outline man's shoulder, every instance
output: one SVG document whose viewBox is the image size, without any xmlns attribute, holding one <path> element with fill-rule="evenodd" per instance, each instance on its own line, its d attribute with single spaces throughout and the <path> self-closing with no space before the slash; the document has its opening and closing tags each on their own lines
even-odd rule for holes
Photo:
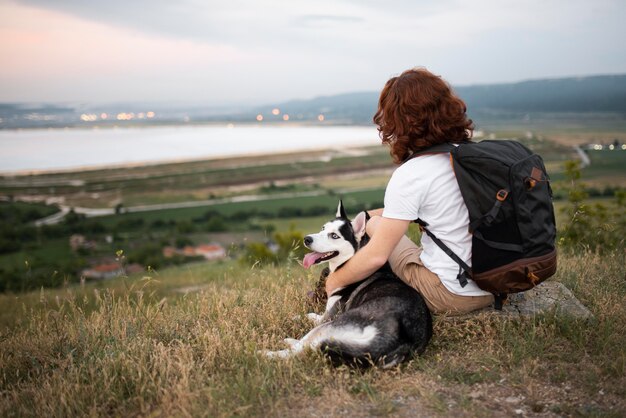
<svg viewBox="0 0 626 418">
<path fill-rule="evenodd" d="M 446 173 L 446 170 L 451 170 L 447 157 L 439 155 L 426 155 L 416 157 L 404 163 L 395 169 L 386 189 L 392 193 L 394 191 L 400 194 L 413 195 L 418 191 L 422 191 L 427 190 L 434 181 Z"/>
<path fill-rule="evenodd" d="M 396 174 L 403 176 L 409 175 L 410 176 L 414 176 L 422 174 L 426 174 L 443 171 L 451 169 L 449 158 L 449 154 L 435 154 L 421 155 L 413 158 L 403 163 L 395 170 L 394 175 Z"/>
</svg>

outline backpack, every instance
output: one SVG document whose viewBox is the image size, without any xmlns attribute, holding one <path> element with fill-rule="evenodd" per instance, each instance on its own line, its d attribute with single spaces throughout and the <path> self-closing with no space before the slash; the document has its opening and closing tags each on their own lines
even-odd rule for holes
<svg viewBox="0 0 626 418">
<path fill-rule="evenodd" d="M 471 142 L 454 145 L 446 143 L 437 145 L 411 155 L 409 159 L 417 156 L 438 153 L 450 153 L 451 163 L 463 198 L 469 213 L 469 231 L 472 235 L 472 269 L 427 229 L 428 223 L 420 219 L 415 220 L 429 237 L 460 266 L 458 280 L 463 288 L 470 277 L 480 288 L 495 294 L 495 308 L 499 310 L 508 294 L 529 290 L 555 273 L 557 262 L 555 242 L 556 228 L 550 183 L 542 158 L 518 142 L 509 140 L 486 140 L 477 143 Z"/>
</svg>

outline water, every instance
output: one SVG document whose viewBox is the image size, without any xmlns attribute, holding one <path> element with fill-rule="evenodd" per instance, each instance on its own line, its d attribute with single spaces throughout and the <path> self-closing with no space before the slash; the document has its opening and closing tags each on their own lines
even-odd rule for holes
<svg viewBox="0 0 626 418">
<path fill-rule="evenodd" d="M 11 130 L 0 130 L 0 173 L 46 170 L 61 170 L 168 161 L 176 161 L 253 154 L 273 153 L 311 149 L 375 145 L 380 144 L 375 127 L 348 126 L 336 127 L 288 127 L 272 126 L 268 127 L 254 126 L 170 126 L 164 127 L 93 129 Z"/>
</svg>

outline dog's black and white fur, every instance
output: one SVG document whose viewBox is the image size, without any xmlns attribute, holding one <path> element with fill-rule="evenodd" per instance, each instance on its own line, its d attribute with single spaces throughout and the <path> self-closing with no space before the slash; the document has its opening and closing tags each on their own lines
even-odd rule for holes
<svg viewBox="0 0 626 418">
<path fill-rule="evenodd" d="M 328 299 L 324 315 L 308 314 L 309 318 L 319 324 L 300 339 L 284 339 L 291 346 L 285 350 L 264 352 L 269 357 L 287 358 L 297 354 L 308 348 L 321 350 L 329 356 L 333 364 L 348 364 L 360 366 L 375 364 L 384 367 L 391 367 L 409 358 L 414 353 L 421 354 L 425 349 L 432 335 L 432 321 L 430 313 L 420 294 L 393 274 L 387 265 L 363 281 L 335 290 Z M 305 256 L 303 263 L 304 267 L 328 261 L 330 272 L 335 271 L 353 256 L 369 239 L 365 232 L 367 214 L 363 211 L 351 222 L 346 215 L 341 201 L 335 219 L 325 224 L 319 233 L 306 236 L 304 240 L 305 246 L 313 251 Z"/>
</svg>

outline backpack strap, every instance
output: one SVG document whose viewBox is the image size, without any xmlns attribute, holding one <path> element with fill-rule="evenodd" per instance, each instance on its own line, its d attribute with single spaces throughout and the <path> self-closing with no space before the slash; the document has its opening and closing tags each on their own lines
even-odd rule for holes
<svg viewBox="0 0 626 418">
<path fill-rule="evenodd" d="M 500 311 L 502 310 L 504 302 L 506 301 L 508 295 L 504 293 L 495 293 L 494 296 L 494 309 Z"/>
<path fill-rule="evenodd" d="M 494 221 L 498 214 L 503 203 L 507 198 L 509 194 L 509 189 L 502 189 L 497 192 L 495 202 L 493 207 L 485 214 L 479 218 L 475 220 L 469 224 L 469 230 L 472 234 L 476 229 L 482 225 L 490 225 Z"/>
<path fill-rule="evenodd" d="M 472 275 L 471 268 L 446 245 L 434 235 L 431 231 L 426 228 L 429 225 L 424 221 L 420 219 L 417 219 L 413 222 L 419 224 L 421 230 L 427 234 L 439 248 L 443 251 L 460 266 L 459 274 L 457 275 L 457 279 L 462 288 L 468 284 L 468 279 L 471 279 Z M 413 158 L 423 155 L 449 153 L 458 148 L 451 143 L 441 143 L 413 153 L 403 162 L 406 162 Z"/>
<path fill-rule="evenodd" d="M 466 287 L 468 278 L 472 278 L 471 268 L 447 246 L 430 231 L 426 227 L 428 224 L 419 218 L 413 222 L 418 223 L 421 230 L 427 234 L 440 248 L 460 266 L 460 271 L 457 277 L 457 279 L 462 287 Z M 494 309 L 501 311 L 508 295 L 505 293 L 494 293 Z"/>
<path fill-rule="evenodd" d="M 450 143 L 442 143 L 411 153 L 403 162 L 403 163 L 408 161 L 418 156 L 425 155 L 433 154 L 446 153 L 450 152 L 456 148 L 455 146 Z"/>
<path fill-rule="evenodd" d="M 472 278 L 471 268 L 459 257 L 444 243 L 435 236 L 431 231 L 426 228 L 428 225 L 426 222 L 418 218 L 414 222 L 419 224 L 421 230 L 427 234 L 440 249 L 441 249 L 460 266 L 460 270 L 457 279 L 461 287 L 465 287 L 468 283 L 468 279 Z"/>
</svg>

